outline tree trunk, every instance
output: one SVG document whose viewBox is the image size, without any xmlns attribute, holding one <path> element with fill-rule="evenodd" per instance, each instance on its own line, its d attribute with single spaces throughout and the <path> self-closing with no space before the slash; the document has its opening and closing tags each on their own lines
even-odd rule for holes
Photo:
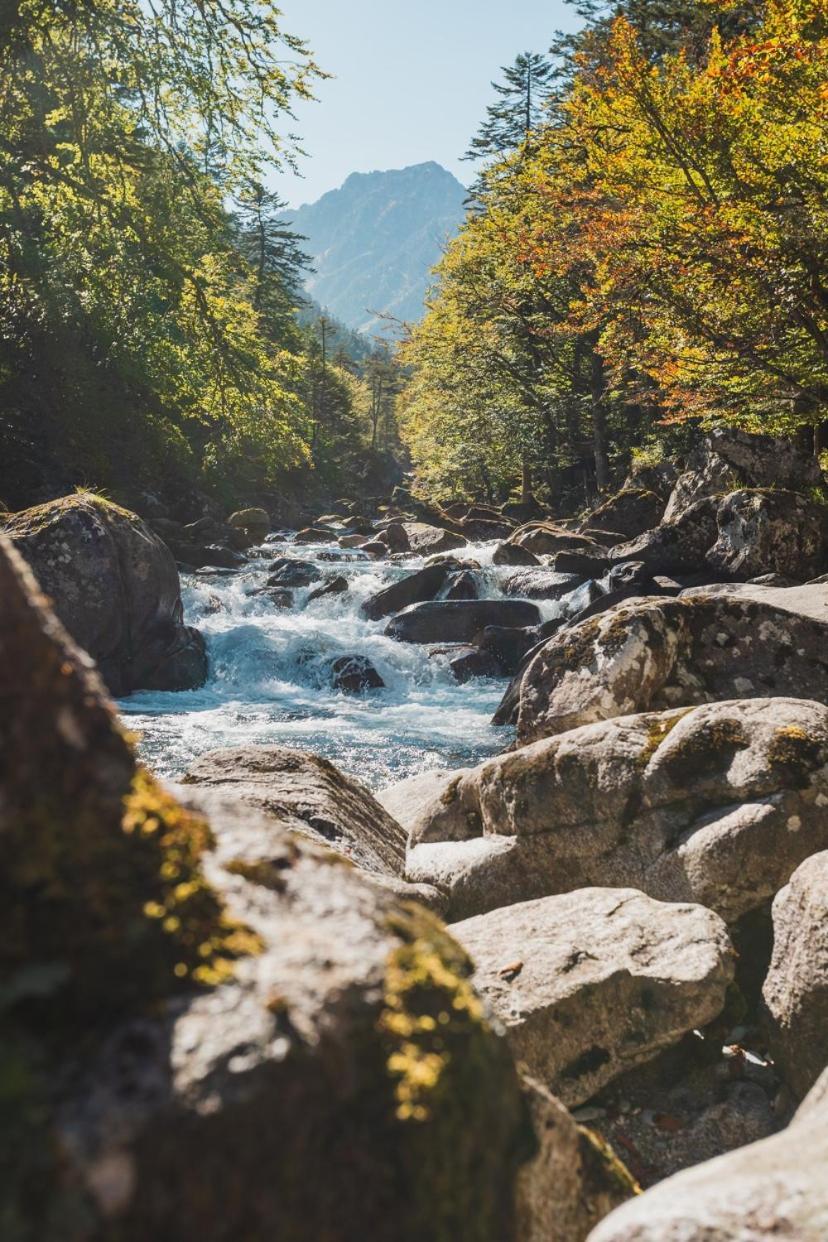
<svg viewBox="0 0 828 1242">
<path fill-rule="evenodd" d="M 525 453 L 522 458 L 521 498 L 523 503 L 529 503 L 533 498 L 533 483 L 532 468 Z"/>
<path fill-rule="evenodd" d="M 599 354 L 593 350 L 591 365 L 591 409 L 593 433 L 596 484 L 599 495 L 606 491 L 609 483 L 608 436 L 606 415 L 603 402 L 605 388 L 603 362 Z"/>
</svg>

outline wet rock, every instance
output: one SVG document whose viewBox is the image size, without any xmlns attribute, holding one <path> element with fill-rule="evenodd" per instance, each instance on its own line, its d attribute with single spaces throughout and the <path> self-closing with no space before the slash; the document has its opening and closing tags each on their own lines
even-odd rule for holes
<svg viewBox="0 0 828 1242">
<path fill-rule="evenodd" d="M 486 626 L 476 641 L 481 654 L 492 657 L 496 662 L 498 674 L 502 676 L 513 676 L 529 651 L 538 642 L 538 630 L 534 628 L 515 628 L 499 626 Z"/>
<path fill-rule="evenodd" d="M 557 633 L 532 659 L 522 676 L 517 714 L 518 737 L 524 743 L 593 721 L 636 712 L 715 700 L 779 694 L 828 701 L 828 659 L 825 655 L 828 621 L 828 588 L 821 586 L 787 590 L 757 587 L 695 590 L 676 599 L 637 598 Z"/>
<path fill-rule="evenodd" d="M 500 671 L 500 666 L 494 656 L 475 647 L 465 647 L 449 661 L 449 666 L 456 681 L 464 684 L 476 677 L 494 678 L 502 675 Z"/>
<path fill-rule="evenodd" d="M 778 490 L 744 490 L 731 493 L 720 504 L 717 512 L 718 538 L 707 554 L 707 561 L 713 568 L 744 579 L 767 574 L 778 574 L 800 581 L 815 577 L 824 569 L 826 560 L 826 514 L 825 507 L 795 493 Z"/>
<path fill-rule="evenodd" d="M 361 548 L 365 541 L 364 535 L 360 533 L 340 536 L 337 541 L 340 547 L 347 549 Z"/>
<path fill-rule="evenodd" d="M 643 563 L 652 574 L 673 574 L 690 573 L 709 568 L 706 555 L 716 541 L 718 533 L 717 522 L 718 501 L 713 498 L 704 498 L 677 513 L 669 522 L 666 518 L 661 525 L 628 542 L 616 545 L 608 552 L 608 559 L 613 562 L 635 561 Z"/>
<path fill-rule="evenodd" d="M 287 588 L 273 587 L 275 588 L 263 588 L 256 593 L 266 597 L 277 609 L 284 610 L 288 610 L 292 608 L 294 603 L 294 598 L 293 591 Z"/>
<path fill-rule="evenodd" d="M 435 601 L 413 604 L 394 616 L 385 630 L 387 635 L 399 641 L 416 643 L 455 642 L 470 643 L 475 635 L 489 625 L 524 627 L 536 624 L 541 620 L 537 607 L 527 601 L 511 600 L 463 600 L 459 601 Z"/>
<path fill-rule="evenodd" d="M 828 1077 L 827 1071 L 785 1131 L 680 1173 L 616 1210 L 593 1231 L 588 1242 L 731 1242 L 735 1239 L 757 1242 L 785 1237 L 801 1242 L 823 1242 L 828 1226 L 828 1180 L 825 1176 L 828 1158 Z"/>
<path fill-rule="evenodd" d="M 405 862 L 405 835 L 401 827 L 395 823 L 363 785 L 321 757 L 287 747 L 263 746 L 215 750 L 195 761 L 184 779 L 186 784 L 225 792 L 263 811 L 272 822 L 292 832 L 322 842 L 366 870 L 401 878 Z"/>
<path fill-rule="evenodd" d="M 69 633 L 97 662 L 111 693 L 121 696 L 139 689 L 182 690 L 202 685 L 208 672 L 204 639 L 196 629 L 184 625 L 178 574 L 172 554 L 156 533 L 133 514 L 90 493 L 81 493 L 11 515 L 4 524 L 4 532 L 26 559 Z"/>
<path fill-rule="evenodd" d="M 331 684 L 334 689 L 349 694 L 360 694 L 372 690 L 384 688 L 385 684 L 381 676 L 368 658 L 360 655 L 338 657 L 331 665 Z"/>
<path fill-rule="evenodd" d="M 630 539 L 658 525 L 664 513 L 665 507 L 665 498 L 645 488 L 639 487 L 627 487 L 607 500 L 589 515 L 584 524 L 590 527 L 619 533 Z"/>
<path fill-rule="evenodd" d="M 378 620 L 393 613 L 398 612 L 412 604 L 434 599 L 442 591 L 449 574 L 449 566 L 444 563 L 427 566 L 394 583 L 366 599 L 361 606 L 360 610 L 363 616 L 370 620 Z"/>
<path fill-rule="evenodd" d="M 693 1029 L 705 1026 L 720 1014 L 734 971 L 734 953 L 722 919 L 700 906 L 655 901 L 634 889 L 585 888 L 577 892 L 517 904 L 453 924 L 452 931 L 475 963 L 475 985 L 487 1000 L 505 1030 L 516 1060 L 570 1106 L 582 1103 L 619 1074 L 646 1061 Z"/>
<path fill-rule="evenodd" d="M 405 525 L 400 521 L 390 523 L 378 529 L 376 538 L 385 544 L 393 553 L 408 552 L 410 548 L 410 543 Z"/>
<path fill-rule="evenodd" d="M 558 600 L 580 585 L 583 577 L 579 574 L 564 573 L 545 569 L 530 570 L 526 569 L 507 576 L 502 583 L 502 589 L 505 594 L 530 599 Z"/>
<path fill-rule="evenodd" d="M 580 728 L 490 759 L 434 785 L 408 791 L 403 822 L 409 835 L 407 875 L 445 890 L 452 919 L 535 897 L 597 885 L 629 885 L 663 901 L 694 901 L 712 908 L 731 925 L 772 898 L 805 858 L 828 847 L 828 776 L 828 709 L 811 701 L 778 698 L 729 702 L 625 717 Z"/>
<path fill-rule="evenodd" d="M 672 522 L 703 497 L 717 497 L 741 488 L 777 488 L 807 493 L 813 488 L 822 489 L 823 483 L 818 463 L 792 439 L 753 435 L 731 428 L 719 428 L 710 432 L 688 458 L 686 470 L 677 481 L 666 508 L 665 521 Z"/>
<path fill-rule="evenodd" d="M 462 570 L 451 575 L 448 581 L 444 598 L 448 600 L 472 600 L 477 599 L 479 594 L 477 580 L 473 571 L 467 570 Z"/>
<path fill-rule="evenodd" d="M 342 594 L 349 590 L 349 584 L 348 579 L 342 576 L 337 576 L 328 580 L 321 586 L 312 591 L 308 596 L 306 602 L 309 604 L 321 598 L 325 598 Z"/>
<path fill-rule="evenodd" d="M 252 546 L 264 542 L 271 529 L 270 515 L 264 509 L 254 507 L 234 512 L 227 520 L 228 526 L 241 532 L 247 545 Z"/>
<path fill-rule="evenodd" d="M 805 860 L 793 874 L 788 885 L 779 892 L 773 904 L 774 947 L 772 961 L 763 990 L 774 1052 L 788 1082 L 800 1099 L 809 1091 L 828 1062 L 828 852 L 821 852 Z"/>
<path fill-rule="evenodd" d="M 506 542 L 499 545 L 493 552 L 492 563 L 498 566 L 537 566 L 541 563 L 536 555 L 525 548 L 513 543 Z"/>
<path fill-rule="evenodd" d="M 386 559 L 390 554 L 390 550 L 386 544 L 379 540 L 370 540 L 359 545 L 361 551 L 374 559 Z"/>
<path fill-rule="evenodd" d="M 409 541 L 410 551 L 425 556 L 438 552 L 452 550 L 466 545 L 467 541 L 464 536 L 455 532 L 423 522 L 407 522 L 402 524 Z"/>
<path fill-rule="evenodd" d="M 247 563 L 246 558 L 237 551 L 221 545 L 197 545 L 185 543 L 176 543 L 172 546 L 177 560 L 197 568 L 209 568 L 234 569 L 239 568 Z"/>
<path fill-rule="evenodd" d="M 322 571 L 311 562 L 299 560 L 288 557 L 280 557 L 269 565 L 269 575 L 266 581 L 267 586 L 302 588 L 320 580 L 323 576 Z"/>
<path fill-rule="evenodd" d="M 538 1080 L 525 1080 L 525 1088 L 541 1150 L 519 1173 L 517 1192 L 518 1214 L 518 1235 L 522 1242 L 579 1242 L 608 1213 L 636 1193 L 636 1184 L 613 1150 L 589 1129 L 576 1123 L 566 1108 Z"/>
</svg>

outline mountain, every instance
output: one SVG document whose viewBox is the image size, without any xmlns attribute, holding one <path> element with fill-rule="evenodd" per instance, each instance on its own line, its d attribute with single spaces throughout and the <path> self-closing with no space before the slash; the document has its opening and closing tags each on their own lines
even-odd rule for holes
<svg viewBox="0 0 828 1242">
<path fill-rule="evenodd" d="M 446 241 L 462 222 L 467 191 L 453 175 L 433 161 L 402 169 L 351 174 L 340 188 L 326 193 L 318 201 L 284 213 L 283 220 L 306 239 L 301 247 L 312 257 L 315 270 L 308 278 L 305 289 L 312 299 L 349 327 L 368 333 L 381 327 L 378 314 L 386 313 L 403 320 L 419 320 L 432 266 L 438 261 Z"/>
</svg>

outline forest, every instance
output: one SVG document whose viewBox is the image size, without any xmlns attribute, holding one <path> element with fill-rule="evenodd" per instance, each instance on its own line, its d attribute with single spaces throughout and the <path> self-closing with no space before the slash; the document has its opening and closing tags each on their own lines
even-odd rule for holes
<svg viewBox="0 0 828 1242">
<path fill-rule="evenodd" d="M 465 225 L 445 249 L 422 323 L 403 326 L 403 346 L 356 340 L 303 301 L 303 242 L 285 226 L 268 176 L 299 156 L 290 112 L 326 74 L 269 2 L 23 0 L 5 7 L 0 32 L 0 373 L 0 496 L 11 508 L 79 484 L 100 488 L 139 504 L 140 494 L 199 486 L 230 504 L 283 489 L 379 490 L 394 452 L 431 497 L 502 501 L 518 493 L 577 510 L 622 477 L 632 455 L 648 460 L 687 447 L 694 428 L 722 424 L 805 437 L 821 452 L 828 362 L 828 290 L 826 286 L 826 7 L 819 1 L 629 0 L 584 6 L 582 30 L 510 65 L 469 151 L 474 175 Z"/>
</svg>

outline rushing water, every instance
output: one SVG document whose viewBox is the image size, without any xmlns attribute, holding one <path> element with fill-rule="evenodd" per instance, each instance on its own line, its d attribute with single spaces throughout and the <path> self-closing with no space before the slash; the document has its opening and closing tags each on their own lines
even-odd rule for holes
<svg viewBox="0 0 828 1242">
<path fill-rule="evenodd" d="M 427 647 L 396 642 L 383 635 L 388 621 L 368 622 L 359 615 L 360 601 L 423 564 L 413 557 L 401 562 L 376 562 L 329 544 L 296 546 L 270 542 L 239 572 L 203 571 L 182 580 L 186 620 L 202 629 L 208 641 L 210 672 L 206 686 L 194 692 L 139 692 L 119 704 L 130 728 L 140 735 L 142 756 L 155 771 L 174 778 L 183 774 L 195 757 L 213 748 L 254 744 L 284 744 L 324 755 L 375 789 L 424 769 L 465 766 L 505 747 L 511 741 L 510 731 L 488 723 L 505 687 L 502 680 L 476 679 L 459 686 L 447 665 L 452 653 L 432 654 Z M 294 609 L 281 611 L 260 591 L 272 559 L 284 553 L 317 563 L 327 576 L 342 575 L 349 580 L 349 591 L 308 603 L 308 596 L 320 583 L 294 591 Z M 349 695 L 330 689 L 330 664 L 337 656 L 367 655 L 382 677 L 387 688 L 359 695 Z M 477 579 L 481 598 L 500 598 L 498 578 L 506 572 L 491 565 L 494 543 L 465 547 L 461 555 L 482 565 Z"/>
</svg>

